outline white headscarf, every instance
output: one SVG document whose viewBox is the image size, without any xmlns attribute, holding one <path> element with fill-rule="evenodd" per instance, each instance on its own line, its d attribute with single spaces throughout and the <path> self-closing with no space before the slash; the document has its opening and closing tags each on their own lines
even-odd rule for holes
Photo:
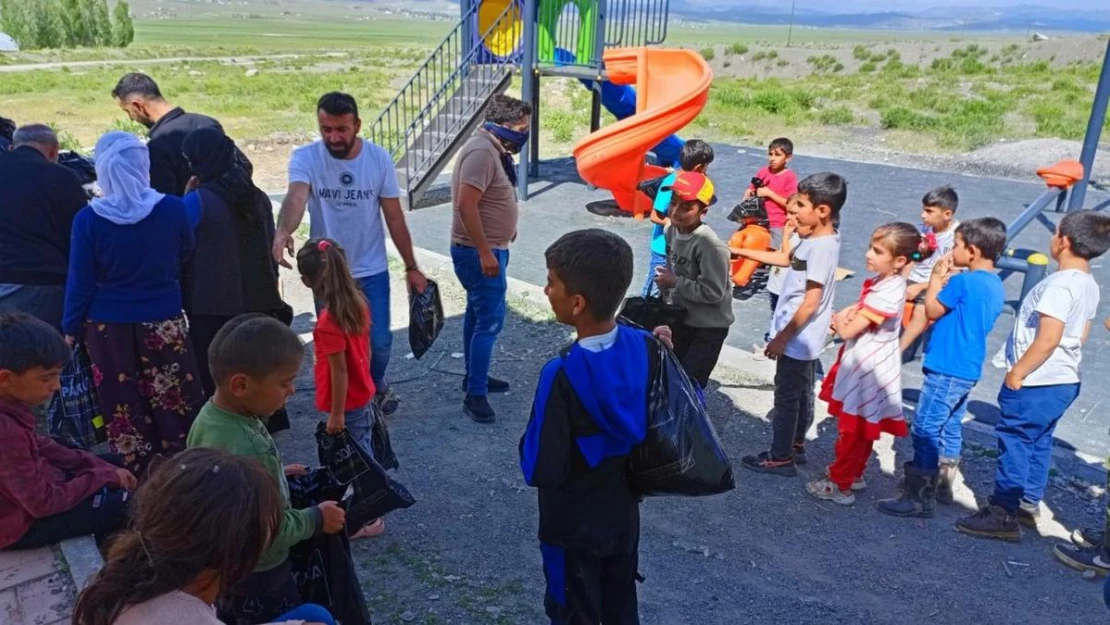
<svg viewBox="0 0 1110 625">
<path fill-rule="evenodd" d="M 165 195 L 152 190 L 149 180 L 150 160 L 148 149 L 135 135 L 121 131 L 113 131 L 105 134 L 97 142 L 94 155 L 98 186 L 103 191 L 103 196 L 92 200 L 90 204 L 96 214 L 118 225 L 130 225 L 140 222 L 150 214 L 155 204 L 162 200 Z"/>
</svg>

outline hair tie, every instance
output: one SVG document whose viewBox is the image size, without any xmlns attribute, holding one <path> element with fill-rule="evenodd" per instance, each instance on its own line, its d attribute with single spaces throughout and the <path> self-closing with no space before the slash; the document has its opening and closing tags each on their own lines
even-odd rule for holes
<svg viewBox="0 0 1110 625">
<path fill-rule="evenodd" d="M 922 260 L 923 255 L 921 251 L 916 251 L 911 254 L 911 255 L 910 259 L 916 262 Z"/>
<path fill-rule="evenodd" d="M 322 253 L 326 251 L 331 245 L 330 241 L 326 239 L 322 239 L 322 240 L 318 242 L 317 247 L 318 251 Z"/>
<path fill-rule="evenodd" d="M 936 237 L 933 232 L 928 232 L 923 238 L 923 245 L 925 246 L 925 250 L 930 251 L 935 251 L 938 247 L 938 242 Z"/>
</svg>

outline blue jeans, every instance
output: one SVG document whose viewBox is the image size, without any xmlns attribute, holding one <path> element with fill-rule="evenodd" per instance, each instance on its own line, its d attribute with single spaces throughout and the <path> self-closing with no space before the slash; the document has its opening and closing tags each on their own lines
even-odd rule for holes
<svg viewBox="0 0 1110 625">
<path fill-rule="evenodd" d="M 377 403 L 373 401 L 365 407 L 350 410 L 345 412 L 345 423 L 349 434 L 363 449 L 366 453 L 373 457 L 372 433 L 376 415 L 379 410 Z"/>
<path fill-rule="evenodd" d="M 506 314 L 507 270 L 509 259 L 509 250 L 492 250 L 500 266 L 499 275 L 492 279 L 483 274 L 478 250 L 472 247 L 453 244 L 451 250 L 455 273 L 460 283 L 467 292 L 467 302 L 464 320 L 463 335 L 464 356 L 468 381 L 467 394 L 474 396 L 487 396 L 488 377 L 495 342 L 503 327 Z"/>
<path fill-rule="evenodd" d="M 356 279 L 359 285 L 369 302 L 372 323 L 370 335 L 371 350 L 370 365 L 372 379 L 379 394 L 384 393 L 388 388 L 385 378 L 390 359 L 392 346 L 390 295 L 390 277 L 388 271 Z"/>
<path fill-rule="evenodd" d="M 322 623 L 325 625 L 336 625 L 334 618 L 326 608 L 316 604 L 307 603 L 299 606 L 293 610 L 278 617 L 273 621 L 280 623 L 288 621 L 303 621 L 307 623 Z"/>
<path fill-rule="evenodd" d="M 656 272 L 656 268 L 665 266 L 667 261 L 666 256 L 653 251 L 651 253 L 646 281 L 643 288 L 642 297 L 659 297 L 660 291 L 655 282 Z"/>
<path fill-rule="evenodd" d="M 938 469 L 941 456 L 948 460 L 959 460 L 962 443 L 962 420 L 967 410 L 967 398 L 977 381 L 955 377 L 926 370 L 911 430 L 914 458 L 913 463 L 916 468 L 929 471 Z"/>
<path fill-rule="evenodd" d="M 990 501 L 1012 513 L 1016 512 L 1023 500 L 1036 506 L 1042 500 L 1049 475 L 1053 435 L 1057 423 L 1079 394 L 1080 385 L 1076 383 L 1023 388 L 1016 392 L 1003 385 L 998 397 L 1000 416 L 994 430 L 998 439 L 998 454 L 995 489 Z"/>
</svg>

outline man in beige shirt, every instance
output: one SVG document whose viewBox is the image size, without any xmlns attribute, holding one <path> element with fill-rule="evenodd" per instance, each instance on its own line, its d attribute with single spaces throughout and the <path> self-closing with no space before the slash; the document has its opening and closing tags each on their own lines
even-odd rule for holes
<svg viewBox="0 0 1110 625">
<path fill-rule="evenodd" d="M 509 383 L 488 377 L 493 348 L 502 327 L 506 313 L 507 268 L 510 244 L 515 240 L 518 217 L 518 206 L 515 192 L 516 168 L 513 157 L 527 142 L 532 109 L 530 105 L 509 96 L 499 95 L 489 105 L 485 123 L 461 149 L 452 176 L 452 197 L 454 209 L 451 254 L 456 275 L 467 292 L 467 305 L 464 320 L 464 351 L 467 374 L 462 383 L 465 391 L 464 410 L 469 417 L 480 424 L 494 422 L 495 414 L 487 399 L 487 393 L 508 392 Z"/>
</svg>

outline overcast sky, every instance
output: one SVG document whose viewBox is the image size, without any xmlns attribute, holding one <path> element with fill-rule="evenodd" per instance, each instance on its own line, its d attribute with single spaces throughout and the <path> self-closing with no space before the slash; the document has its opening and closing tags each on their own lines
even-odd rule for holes
<svg viewBox="0 0 1110 625">
<path fill-rule="evenodd" d="M 909 11 L 937 7 L 957 6 L 994 7 L 1003 9 L 1020 5 L 1030 5 L 1068 10 L 1088 10 L 1095 9 L 1110 10 L 1110 0 L 851 0 L 847 2 L 829 2 L 825 0 L 797 0 L 798 9 L 814 9 L 828 12 L 851 13 L 879 11 Z M 789 8 L 791 0 L 684 0 L 685 4 L 696 6 L 738 6 L 742 5 L 775 6 Z"/>
</svg>

